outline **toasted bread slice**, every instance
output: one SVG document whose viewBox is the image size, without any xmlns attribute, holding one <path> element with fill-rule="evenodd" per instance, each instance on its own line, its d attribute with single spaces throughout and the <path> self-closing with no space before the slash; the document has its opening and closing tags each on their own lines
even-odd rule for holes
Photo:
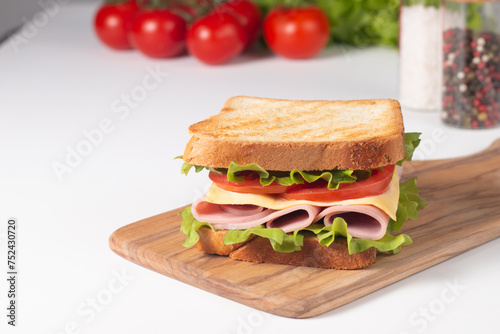
<svg viewBox="0 0 500 334">
<path fill-rule="evenodd" d="M 228 99 L 220 113 L 189 127 L 191 138 L 186 147 L 183 158 L 189 164 L 223 168 L 227 168 L 232 161 L 241 165 L 255 163 L 268 170 L 289 171 L 294 170 L 365 169 L 375 168 L 394 163 L 404 158 L 404 127 L 399 102 L 387 99 L 350 101 L 295 101 L 238 96 Z"/>
<path fill-rule="evenodd" d="M 251 236 L 247 241 L 231 245 L 225 245 L 223 239 L 227 230 L 213 230 L 207 227 L 202 227 L 197 231 L 200 237 L 199 241 L 196 245 L 199 250 L 209 254 L 216 254 L 224 256 L 228 256 L 234 259 L 252 262 L 279 264 L 315 267 L 329 269 L 361 269 L 369 267 L 375 262 L 376 256 L 376 248 L 371 248 L 362 252 L 351 255 L 348 254 L 347 243 L 345 239 L 339 238 L 328 247 L 319 244 L 316 236 L 305 236 L 301 251 L 289 253 L 284 253 L 276 252 L 272 247 L 268 239 L 260 237 Z"/>
<path fill-rule="evenodd" d="M 255 262 L 314 267 L 329 269 L 362 269 L 370 267 L 375 261 L 377 252 L 375 248 L 370 248 L 362 252 L 350 255 L 348 251 L 346 239 L 342 239 L 336 240 L 328 247 L 319 244 L 316 236 L 304 237 L 302 250 L 290 253 L 283 253 L 274 251 L 269 241 L 265 238 L 257 237 L 230 253 L 229 256 L 234 259 Z"/>
<path fill-rule="evenodd" d="M 235 250 L 240 247 L 248 241 L 243 242 L 230 245 L 224 245 L 223 239 L 227 231 L 228 230 L 213 230 L 208 227 L 204 226 L 197 230 L 197 231 L 200 238 L 196 245 L 198 250 L 203 251 L 204 253 L 221 255 L 226 256 Z M 254 238 L 253 234 L 249 239 L 250 240 Z"/>
</svg>

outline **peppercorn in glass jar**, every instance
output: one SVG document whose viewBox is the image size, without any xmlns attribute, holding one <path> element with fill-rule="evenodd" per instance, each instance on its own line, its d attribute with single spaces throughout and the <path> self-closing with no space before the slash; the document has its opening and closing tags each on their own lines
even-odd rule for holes
<svg viewBox="0 0 500 334">
<path fill-rule="evenodd" d="M 497 126 L 500 121 L 500 1 L 457 0 L 451 1 L 447 0 L 443 6 L 443 28 L 442 87 L 442 120 L 447 124 L 458 127 L 467 128 L 488 128 Z"/>
</svg>

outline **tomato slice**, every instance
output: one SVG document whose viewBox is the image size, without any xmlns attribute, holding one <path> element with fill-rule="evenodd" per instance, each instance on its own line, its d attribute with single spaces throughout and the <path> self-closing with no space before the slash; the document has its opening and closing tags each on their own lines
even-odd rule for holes
<svg viewBox="0 0 500 334">
<path fill-rule="evenodd" d="M 275 182 L 271 183 L 270 185 L 264 186 L 261 185 L 259 176 L 255 173 L 250 173 L 245 176 L 245 181 L 241 183 L 228 181 L 226 174 L 221 174 L 213 172 L 209 172 L 209 178 L 221 188 L 229 191 L 241 193 L 264 194 L 278 194 L 283 193 L 287 190 L 288 186 L 281 185 Z"/>
<path fill-rule="evenodd" d="M 361 181 L 357 181 L 353 183 L 341 184 L 337 190 L 329 190 L 326 185 L 326 181 L 322 180 L 307 184 L 295 185 L 290 186 L 285 193 L 279 195 L 286 200 L 301 200 L 320 201 L 324 202 L 331 201 L 337 201 L 356 198 L 360 198 L 379 195 L 388 189 L 391 182 L 395 166 L 389 165 L 380 170 L 373 170 L 371 176 L 367 179 Z"/>
<path fill-rule="evenodd" d="M 227 175 L 213 172 L 209 172 L 209 178 L 221 188 L 225 190 L 240 193 L 263 194 L 275 194 L 287 200 L 299 200 L 320 201 L 324 202 L 335 201 L 379 195 L 387 190 L 391 182 L 395 167 L 394 165 L 389 165 L 379 170 L 373 170 L 371 176 L 367 179 L 352 183 L 342 184 L 335 190 L 329 190 L 327 187 L 327 181 L 321 179 L 312 183 L 297 184 L 290 186 L 285 186 L 274 182 L 267 186 L 261 186 L 258 174 L 251 172 L 244 176 L 245 180 L 243 183 L 227 181 Z"/>
</svg>

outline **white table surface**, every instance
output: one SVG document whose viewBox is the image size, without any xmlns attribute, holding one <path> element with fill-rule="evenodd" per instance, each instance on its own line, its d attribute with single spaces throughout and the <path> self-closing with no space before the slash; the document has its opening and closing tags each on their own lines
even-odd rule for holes
<svg viewBox="0 0 500 334">
<path fill-rule="evenodd" d="M 336 47 L 325 51 L 315 60 L 289 61 L 263 53 L 246 55 L 225 66 L 208 67 L 187 56 L 168 60 L 150 60 L 135 52 L 114 52 L 101 45 L 94 36 L 91 23 L 95 4 L 65 4 L 61 1 L 60 11 L 37 29 L 35 34 L 20 30 L 25 43 L 16 45 L 10 39 L 0 46 L 0 205 L 2 264 L 6 261 L 6 226 L 8 217 L 17 217 L 19 226 L 18 327 L 6 325 L 7 280 L 0 280 L 1 332 L 16 333 L 267 333 L 343 332 L 360 333 L 494 333 L 500 326 L 500 238 L 313 319 L 297 320 L 273 316 L 187 285 L 124 260 L 108 249 L 108 236 L 119 227 L 188 204 L 209 185 L 205 174 L 180 175 L 180 162 L 172 158 L 181 154 L 188 139 L 187 126 L 217 112 L 228 97 L 239 95 L 300 99 L 340 99 L 397 98 L 397 51 L 384 48 L 357 49 Z M 467 155 L 484 149 L 500 136 L 500 129 L 475 131 L 450 128 L 441 123 L 437 114 L 403 110 L 406 130 L 423 132 L 422 146 L 414 156 L 418 159 L 438 159 Z M 73 161 L 73 170 L 58 177 L 53 168 L 54 163 L 64 164 L 69 151 L 79 149 L 89 153 L 79 161 Z M 94 133 L 104 123 L 106 132 L 92 147 L 85 146 L 85 132 Z M 156 83 L 147 77 L 151 71 L 160 73 Z M 125 105 L 126 94 L 132 97 L 130 108 Z"/>
</svg>

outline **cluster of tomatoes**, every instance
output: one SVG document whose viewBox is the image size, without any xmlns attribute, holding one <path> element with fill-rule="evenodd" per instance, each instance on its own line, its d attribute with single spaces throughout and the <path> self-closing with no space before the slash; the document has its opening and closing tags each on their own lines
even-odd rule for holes
<svg viewBox="0 0 500 334">
<path fill-rule="evenodd" d="M 207 64 L 215 65 L 225 63 L 247 50 L 263 35 L 265 42 L 273 52 L 287 58 L 311 58 L 321 51 L 329 41 L 330 31 L 328 18 L 319 7 L 311 6 L 290 8 L 281 6 L 274 8 L 263 16 L 259 7 L 250 0 L 232 0 L 215 3 L 211 0 L 109 0 L 97 10 L 94 22 L 95 33 L 105 45 L 117 50 L 135 49 L 147 56 L 155 58 L 164 58 L 175 57 L 187 53 Z"/>
</svg>

